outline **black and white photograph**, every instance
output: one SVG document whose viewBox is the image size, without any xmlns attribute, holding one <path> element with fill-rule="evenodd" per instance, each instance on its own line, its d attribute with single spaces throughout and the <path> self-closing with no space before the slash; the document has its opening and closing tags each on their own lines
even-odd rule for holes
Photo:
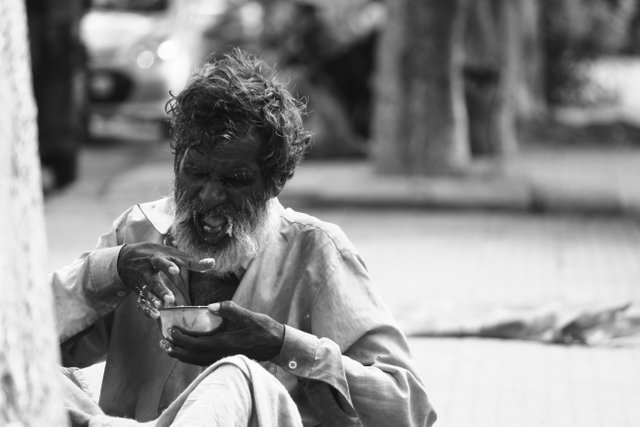
<svg viewBox="0 0 640 427">
<path fill-rule="evenodd" d="M 0 0 L 0 272 L 0 427 L 341 427 L 639 427 L 640 417 L 640 0 Z"/>
</svg>

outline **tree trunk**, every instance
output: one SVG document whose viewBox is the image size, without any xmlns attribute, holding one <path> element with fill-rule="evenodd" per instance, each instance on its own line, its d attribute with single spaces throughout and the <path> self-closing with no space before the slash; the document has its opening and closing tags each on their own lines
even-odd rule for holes
<svg viewBox="0 0 640 427">
<path fill-rule="evenodd" d="M 517 149 L 517 125 L 519 121 L 532 121 L 543 117 L 544 111 L 544 91 L 542 59 L 543 41 L 541 36 L 540 5 L 536 0 L 486 0 L 481 2 L 474 2 L 469 9 L 465 38 L 465 59 L 464 63 L 465 93 L 469 124 L 471 151 L 474 156 L 488 156 L 499 157 L 515 153 Z"/>
<path fill-rule="evenodd" d="M 0 243 L 0 270 L 2 274 L 0 293 L 3 297 L 3 307 L 0 311 L 0 425 L 13 426 L 67 426 L 57 375 L 58 347 L 54 325 L 52 294 L 44 279 L 46 247 L 39 162 L 37 151 L 36 113 L 32 90 L 25 10 L 22 1 L 0 0 L 0 98 L 5 108 L 0 116 L 0 176 Z"/>
<path fill-rule="evenodd" d="M 513 0 L 487 0 L 480 2 L 473 2 L 469 9 L 465 38 L 465 59 L 464 63 L 465 95 L 469 124 L 469 136 L 471 151 L 474 156 L 500 156 L 515 152 L 516 148 L 515 115 L 514 109 L 515 101 L 514 91 L 516 83 L 512 57 L 518 55 L 518 44 L 517 29 L 514 24 L 518 17 L 514 8 L 516 4 Z"/>
<path fill-rule="evenodd" d="M 395 0 L 387 2 L 388 18 L 378 46 L 373 129 L 373 157 L 378 170 L 385 173 L 398 173 L 422 175 L 446 173 L 462 169 L 467 165 L 469 157 L 466 116 L 464 105 L 462 80 L 460 72 L 462 45 L 462 33 L 467 0 Z"/>
<path fill-rule="evenodd" d="M 511 25 L 515 26 L 518 36 L 517 43 L 512 43 L 511 51 L 508 55 L 509 67 L 513 69 L 515 96 L 517 117 L 519 121 L 535 121 L 544 119 L 546 111 L 544 70 L 544 43 L 542 13 L 542 5 L 540 0 L 513 0 L 516 4 L 517 11 L 516 18 Z"/>
</svg>

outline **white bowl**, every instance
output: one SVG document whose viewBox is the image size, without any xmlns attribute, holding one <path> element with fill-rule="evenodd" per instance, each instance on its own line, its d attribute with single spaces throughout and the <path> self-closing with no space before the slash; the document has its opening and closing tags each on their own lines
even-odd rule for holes
<svg viewBox="0 0 640 427">
<path fill-rule="evenodd" d="M 195 334 L 207 334 L 216 330 L 222 323 L 224 319 L 210 312 L 206 306 L 177 306 L 159 309 L 160 317 L 161 330 L 164 337 L 168 338 L 170 328 L 176 326 Z"/>
</svg>

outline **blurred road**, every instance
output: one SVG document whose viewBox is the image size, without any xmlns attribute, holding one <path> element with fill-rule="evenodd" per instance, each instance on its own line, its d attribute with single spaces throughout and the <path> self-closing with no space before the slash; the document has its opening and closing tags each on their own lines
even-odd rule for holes
<svg viewBox="0 0 640 427">
<path fill-rule="evenodd" d="M 560 301 L 640 300 L 640 222 L 634 217 L 546 215 L 480 211 L 431 211 L 415 209 L 357 209 L 335 206 L 306 208 L 294 207 L 340 225 L 362 253 L 372 275 L 392 311 L 403 322 L 418 318 L 425 311 L 463 313 L 468 307 L 527 307 Z M 565 347 L 518 341 L 412 338 L 411 343 L 417 362 L 440 415 L 437 426 L 640 426 L 640 389 L 640 349 Z M 47 197 L 45 209 L 50 252 L 49 269 L 60 267 L 94 245 L 99 234 L 107 230 L 114 218 L 132 204 L 170 193 L 172 166 L 168 146 L 149 142 L 131 143 L 90 145 L 82 152 L 80 180 L 64 191 Z"/>
</svg>

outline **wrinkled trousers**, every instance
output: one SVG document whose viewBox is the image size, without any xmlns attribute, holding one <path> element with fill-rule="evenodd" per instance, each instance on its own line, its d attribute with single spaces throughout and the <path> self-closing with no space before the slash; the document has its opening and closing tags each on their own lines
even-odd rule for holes
<svg viewBox="0 0 640 427">
<path fill-rule="evenodd" d="M 243 356 L 233 356 L 220 360 L 202 372 L 156 420 L 142 423 L 130 419 L 107 416 L 92 398 L 86 393 L 70 371 L 63 371 L 63 382 L 66 407 L 72 426 L 109 427 L 167 427 L 206 426 L 295 427 L 302 426 L 300 415 L 295 404 L 282 384 L 257 363 Z"/>
</svg>

